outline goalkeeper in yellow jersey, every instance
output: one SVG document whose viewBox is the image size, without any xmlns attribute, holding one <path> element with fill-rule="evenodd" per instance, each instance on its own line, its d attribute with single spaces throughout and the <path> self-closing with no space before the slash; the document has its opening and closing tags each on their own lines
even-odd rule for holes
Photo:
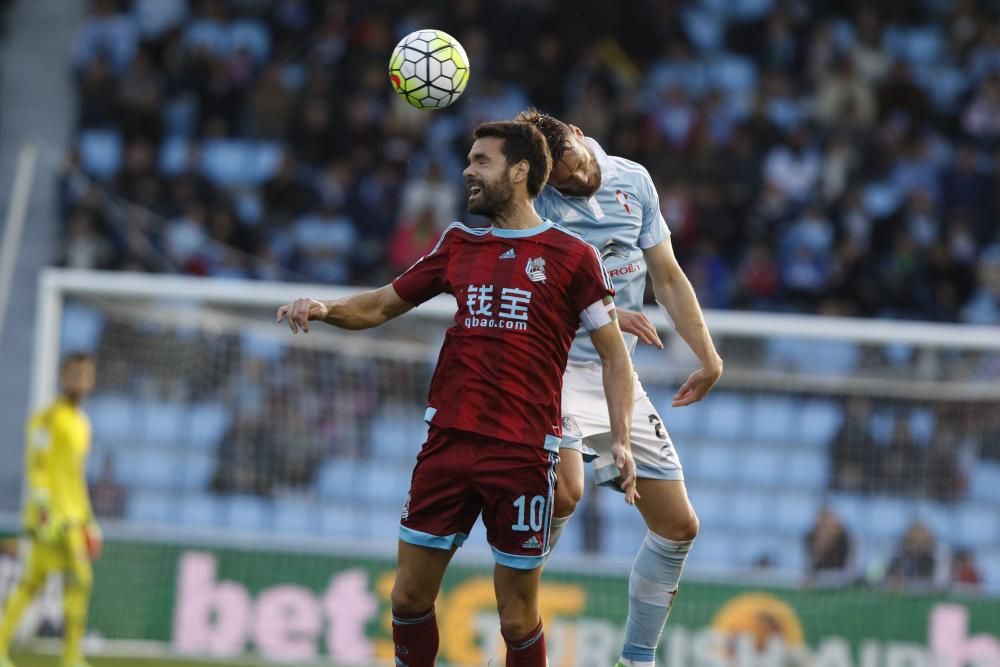
<svg viewBox="0 0 1000 667">
<path fill-rule="evenodd" d="M 85 478 L 85 465 L 91 442 L 91 423 L 79 404 L 92 390 L 95 383 L 95 361 L 90 355 L 81 353 L 65 357 L 60 367 L 60 395 L 51 405 L 32 416 L 27 425 L 26 469 L 30 493 L 25 510 L 24 524 L 33 544 L 21 581 L 7 600 L 0 623 L 0 667 L 14 667 L 8 656 L 9 646 L 17 625 L 27 606 L 41 590 L 49 574 L 62 573 L 64 582 L 63 592 L 65 637 L 63 667 L 86 667 L 81 648 L 93 578 L 91 561 L 99 555 L 101 544 L 100 532 L 93 518 Z"/>
</svg>

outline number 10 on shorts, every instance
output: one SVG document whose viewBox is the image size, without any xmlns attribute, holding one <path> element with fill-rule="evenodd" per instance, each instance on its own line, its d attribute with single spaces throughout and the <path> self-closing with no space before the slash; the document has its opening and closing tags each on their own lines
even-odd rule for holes
<svg viewBox="0 0 1000 667">
<path fill-rule="evenodd" d="M 512 530 L 520 532 L 539 531 L 543 528 L 543 514 L 546 502 L 545 496 L 537 495 L 531 498 L 529 507 L 526 495 L 522 495 L 513 502 L 514 507 L 518 509 L 518 522 L 512 525 Z M 526 513 L 531 525 L 525 523 Z"/>
</svg>

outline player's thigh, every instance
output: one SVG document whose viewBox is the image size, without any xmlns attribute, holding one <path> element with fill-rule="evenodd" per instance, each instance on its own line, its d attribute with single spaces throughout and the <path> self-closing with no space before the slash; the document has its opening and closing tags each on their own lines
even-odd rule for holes
<svg viewBox="0 0 1000 667">
<path fill-rule="evenodd" d="M 582 454 L 579 450 L 568 448 L 560 448 L 559 455 L 560 459 L 556 468 L 557 482 L 554 515 L 558 517 L 563 517 L 572 513 L 583 494 L 584 488 L 584 462 Z"/>
<path fill-rule="evenodd" d="M 412 475 L 410 488 L 401 515 L 399 537 L 401 541 L 420 547 L 433 548 L 447 551 L 462 544 L 474 525 L 482 508 L 482 501 L 471 480 L 469 471 L 475 463 L 476 444 L 470 441 L 473 435 L 461 431 L 431 427 L 427 441 L 422 448 Z"/>
<path fill-rule="evenodd" d="M 636 504 L 651 532 L 666 538 L 680 541 L 693 539 L 697 534 L 699 526 L 697 516 L 687 494 L 684 480 L 669 480 L 640 478 L 637 483 L 640 496 Z"/>
<path fill-rule="evenodd" d="M 483 522 L 486 528 L 487 538 L 497 563 L 515 569 L 530 570 L 541 566 L 550 549 L 549 541 L 556 483 L 556 469 L 559 459 L 558 455 L 535 447 L 498 442 L 485 447 L 474 471 L 475 483 L 483 499 Z"/>
<path fill-rule="evenodd" d="M 92 564 L 86 546 L 85 528 L 81 526 L 68 528 L 65 538 L 65 570 L 67 577 L 66 584 L 79 586 L 88 590 L 92 586 L 93 580 Z"/>
<path fill-rule="evenodd" d="M 439 591 L 444 574 L 457 548 L 443 549 L 422 547 L 400 541 L 398 547 L 397 575 L 391 594 L 393 608 L 397 611 L 418 613 L 429 608 L 433 605 Z"/>
<path fill-rule="evenodd" d="M 57 545 L 46 543 L 33 539 L 30 545 L 22 576 L 22 582 L 31 592 L 36 592 L 44 583 L 49 574 L 63 570 L 66 563 L 63 550 Z"/>
</svg>

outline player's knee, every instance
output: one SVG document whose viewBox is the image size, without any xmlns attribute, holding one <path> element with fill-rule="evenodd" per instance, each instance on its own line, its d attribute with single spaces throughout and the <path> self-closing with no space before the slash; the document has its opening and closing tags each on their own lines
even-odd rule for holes
<svg viewBox="0 0 1000 667">
<path fill-rule="evenodd" d="M 524 637 L 537 627 L 538 621 L 538 611 L 535 605 L 531 604 L 529 600 L 516 596 L 505 596 L 503 600 L 498 600 L 498 610 L 502 635 L 509 640 L 514 641 Z"/>
<path fill-rule="evenodd" d="M 559 481 L 556 490 L 556 495 L 553 514 L 557 517 L 566 517 L 572 514 L 575 510 L 583 495 L 583 483 L 582 479 L 568 477 Z"/>
<path fill-rule="evenodd" d="M 393 611 L 405 615 L 419 614 L 428 610 L 433 606 L 436 598 L 436 591 L 428 591 L 423 589 L 416 580 L 406 577 L 398 576 L 391 591 L 390 598 Z"/>
<path fill-rule="evenodd" d="M 692 511 L 689 515 L 675 525 L 671 531 L 671 535 L 665 536 L 676 541 L 688 541 L 693 540 L 697 537 L 700 527 L 700 523 L 696 514 Z"/>
</svg>

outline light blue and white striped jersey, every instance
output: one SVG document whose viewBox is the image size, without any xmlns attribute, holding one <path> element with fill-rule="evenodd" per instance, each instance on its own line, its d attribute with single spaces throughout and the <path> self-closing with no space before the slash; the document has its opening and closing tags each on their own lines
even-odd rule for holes
<svg viewBox="0 0 1000 667">
<path fill-rule="evenodd" d="M 600 251 L 604 265 L 613 280 L 616 291 L 615 302 L 618 307 L 633 310 L 642 310 L 647 269 L 642 252 L 657 245 L 669 237 L 670 232 L 660 211 L 658 194 L 646 169 L 637 163 L 620 157 L 609 156 L 596 141 L 587 137 L 586 142 L 593 151 L 601 170 L 601 186 L 592 197 L 566 196 L 548 184 L 535 200 L 535 209 L 540 216 L 551 220 L 577 234 Z M 570 359 L 574 361 L 600 361 L 586 331 L 580 328 L 570 352 Z M 635 348 L 637 337 L 626 333 L 625 338 L 631 353 Z"/>
</svg>

